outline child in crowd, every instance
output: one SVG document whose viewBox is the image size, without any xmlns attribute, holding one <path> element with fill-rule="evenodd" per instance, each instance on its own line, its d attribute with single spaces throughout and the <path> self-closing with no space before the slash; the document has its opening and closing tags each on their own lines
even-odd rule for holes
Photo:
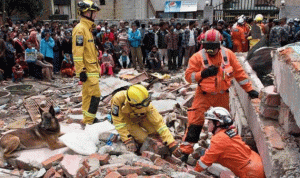
<svg viewBox="0 0 300 178">
<path fill-rule="evenodd" d="M 27 64 L 30 63 L 35 63 L 37 59 L 37 56 L 38 52 L 33 46 L 32 48 L 32 44 L 31 42 L 27 42 L 27 49 L 25 51 L 25 60 Z"/>
<path fill-rule="evenodd" d="M 148 56 L 148 60 L 152 70 L 159 70 L 163 65 L 163 61 L 162 61 L 160 53 L 158 51 L 157 47 L 154 45 L 152 48 L 151 52 L 149 52 Z"/>
<path fill-rule="evenodd" d="M 63 60 L 61 68 L 61 72 L 62 76 L 73 77 L 75 73 L 73 72 L 75 72 L 74 65 L 71 58 L 70 54 L 66 53 L 64 56 L 64 60 Z"/>
<path fill-rule="evenodd" d="M 101 75 L 105 74 L 107 71 L 107 74 L 113 76 L 114 72 L 113 74 L 113 67 L 115 66 L 114 61 L 112 55 L 111 55 L 106 51 L 108 50 L 104 50 L 103 56 L 101 62 Z M 108 72 L 107 70 L 108 68 Z"/>
<path fill-rule="evenodd" d="M 114 47 L 112 43 L 111 44 L 111 40 L 110 42 L 108 37 L 105 38 L 105 43 L 103 45 L 104 49 L 108 51 L 106 52 L 111 55 L 113 54 Z"/>
<path fill-rule="evenodd" d="M 12 81 L 14 82 L 18 82 L 23 80 L 24 71 L 19 63 L 15 63 L 17 64 L 12 67 L 12 73 L 13 71 L 12 76 Z"/>
<path fill-rule="evenodd" d="M 122 54 L 119 59 L 120 67 L 121 65 L 122 69 L 130 67 L 129 66 L 130 60 L 125 50 L 121 52 L 123 53 Z"/>
</svg>

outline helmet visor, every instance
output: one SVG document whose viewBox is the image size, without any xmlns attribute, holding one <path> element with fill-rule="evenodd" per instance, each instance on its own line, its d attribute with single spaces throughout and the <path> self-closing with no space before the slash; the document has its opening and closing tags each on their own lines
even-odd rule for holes
<svg viewBox="0 0 300 178">
<path fill-rule="evenodd" d="M 149 94 L 149 97 L 144 100 L 140 103 L 136 104 L 131 104 L 132 106 L 140 108 L 138 107 L 148 107 L 150 104 L 151 100 L 151 96 Z"/>
<path fill-rule="evenodd" d="M 94 3 L 91 5 L 91 9 L 89 10 L 100 11 L 100 9 L 97 4 Z"/>
<path fill-rule="evenodd" d="M 207 51 L 211 51 L 209 50 L 214 51 L 216 49 L 220 49 L 221 45 L 220 47 L 220 42 L 203 42 L 203 48 Z"/>
</svg>

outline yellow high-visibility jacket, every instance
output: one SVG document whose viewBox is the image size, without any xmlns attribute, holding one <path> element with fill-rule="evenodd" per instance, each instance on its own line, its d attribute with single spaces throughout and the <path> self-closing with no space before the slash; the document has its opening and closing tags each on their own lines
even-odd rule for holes
<svg viewBox="0 0 300 178">
<path fill-rule="evenodd" d="M 141 122 L 145 119 L 146 119 L 151 123 L 153 127 L 160 136 L 162 138 L 163 142 L 168 144 L 166 145 L 168 145 L 174 142 L 175 141 L 171 133 L 168 128 L 164 122 L 162 117 L 157 110 L 153 106 L 151 102 L 148 107 L 144 107 L 140 109 L 134 108 L 136 107 L 131 107 L 127 99 L 126 90 L 125 91 L 121 91 L 115 94 L 112 99 L 111 101 L 112 111 L 112 115 L 113 123 L 116 129 L 120 135 L 122 141 L 124 142 L 128 140 L 130 135 L 130 134 L 126 126 L 127 125 L 131 124 L 132 122 L 137 123 Z"/>
<path fill-rule="evenodd" d="M 77 26 L 73 29 L 72 36 L 72 44 L 73 60 L 74 58 L 76 76 L 79 77 L 79 75 L 82 71 L 84 67 L 85 68 L 87 73 L 88 79 L 89 82 L 94 83 L 98 82 L 98 80 L 100 73 L 100 68 L 98 60 L 98 52 L 95 45 L 94 40 L 92 33 L 92 30 L 95 25 L 94 22 L 91 21 L 85 18 L 81 18 L 80 23 L 76 25 Z"/>
</svg>

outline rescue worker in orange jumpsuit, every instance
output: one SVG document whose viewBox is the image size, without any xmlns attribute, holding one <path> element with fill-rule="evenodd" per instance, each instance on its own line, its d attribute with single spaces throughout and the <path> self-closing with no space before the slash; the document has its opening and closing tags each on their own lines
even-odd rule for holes
<svg viewBox="0 0 300 178">
<path fill-rule="evenodd" d="M 252 85 L 247 75 L 238 61 L 234 53 L 230 50 L 222 46 L 221 45 L 222 37 L 219 31 L 212 29 L 205 33 L 205 38 L 203 42 L 203 49 L 196 53 L 190 58 L 188 67 L 185 73 L 185 79 L 190 83 L 198 83 L 198 85 L 192 106 L 188 111 L 188 127 L 184 137 L 183 142 L 180 146 L 181 151 L 184 155 L 182 158 L 183 162 L 187 160 L 189 154 L 193 153 L 193 145 L 198 142 L 199 138 L 204 122 L 204 112 L 208 110 L 212 106 L 216 107 L 217 106 L 223 107 L 229 110 L 229 90 L 233 78 L 235 78 L 242 88 L 248 93 L 251 98 L 258 98 L 259 93 L 253 89 Z"/>
<path fill-rule="evenodd" d="M 244 31 L 245 37 L 245 39 L 247 39 L 250 33 L 250 28 L 251 30 L 250 26 L 251 27 L 245 20 L 244 18 L 244 22 L 242 26 L 242 27 Z M 243 52 L 248 52 L 249 48 L 249 41 L 247 40 L 245 40 L 245 45 L 243 45 Z"/>
<path fill-rule="evenodd" d="M 244 29 L 242 27 L 244 23 L 244 19 L 240 18 L 237 23 L 237 26 L 233 29 L 231 33 L 233 44 L 233 52 L 243 52 L 243 46 L 247 45 L 246 44 L 246 41 Z"/>
<path fill-rule="evenodd" d="M 233 123 L 229 112 L 225 108 L 219 107 L 211 107 L 205 114 L 205 119 L 208 119 L 208 131 L 213 133 L 210 146 L 203 156 L 198 160 L 196 166 L 194 170 L 200 172 L 212 165 L 212 163 L 217 162 L 226 167 L 230 169 L 234 174 L 240 178 L 265 178 L 264 170 L 261 157 L 255 152 L 251 150 L 249 146 L 244 143 L 241 138 L 231 127 Z"/>
</svg>

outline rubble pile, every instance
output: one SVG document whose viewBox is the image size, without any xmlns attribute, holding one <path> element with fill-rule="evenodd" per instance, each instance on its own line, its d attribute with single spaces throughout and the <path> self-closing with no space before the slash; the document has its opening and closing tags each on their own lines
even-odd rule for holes
<svg viewBox="0 0 300 178">
<path fill-rule="evenodd" d="M 174 75 L 156 73 L 152 74 L 144 73 L 139 73 L 132 69 L 121 70 L 117 77 L 102 77 L 100 80 L 100 86 L 102 97 L 98 108 L 97 117 L 102 122 L 86 126 L 84 130 L 79 123 L 83 118 L 81 108 L 82 104 L 81 87 L 78 83 L 78 79 L 62 78 L 56 79 L 55 83 L 37 82 L 27 78 L 22 84 L 32 85 L 35 92 L 27 93 L 14 93 L 10 102 L 0 106 L 0 110 L 2 117 L 0 123 L 0 130 L 2 135 L 13 129 L 24 128 L 31 126 L 40 122 L 40 114 L 36 112 L 39 107 L 46 111 L 53 104 L 57 117 L 60 123 L 61 131 L 64 135 L 59 138 L 67 147 L 55 150 L 51 150 L 47 148 L 29 150 L 17 151 L 18 157 L 9 159 L 6 165 L 8 169 L 0 169 L 0 176 L 19 177 L 106 177 L 189 177 L 213 177 L 220 176 L 221 173 L 226 175 L 227 169 L 217 164 L 212 166 L 207 173 L 198 173 L 193 171 L 193 167 L 196 163 L 196 157 L 204 154 L 206 148 L 208 148 L 211 136 L 204 131 L 201 135 L 201 140 L 195 146 L 195 150 L 198 155 L 190 155 L 187 164 L 181 162 L 181 160 L 170 155 L 168 149 L 159 139 L 155 138 L 146 140 L 140 151 L 141 156 L 126 151 L 125 145 L 121 141 L 117 132 L 111 123 L 110 108 L 111 110 L 110 101 L 113 95 L 118 91 L 126 88 L 132 84 L 140 83 L 148 89 L 152 97 L 152 103 L 163 117 L 172 134 L 177 141 L 181 142 L 187 123 L 187 108 L 191 106 L 197 85 L 188 84 L 184 79 L 184 75 L 183 71 Z"/>
</svg>

